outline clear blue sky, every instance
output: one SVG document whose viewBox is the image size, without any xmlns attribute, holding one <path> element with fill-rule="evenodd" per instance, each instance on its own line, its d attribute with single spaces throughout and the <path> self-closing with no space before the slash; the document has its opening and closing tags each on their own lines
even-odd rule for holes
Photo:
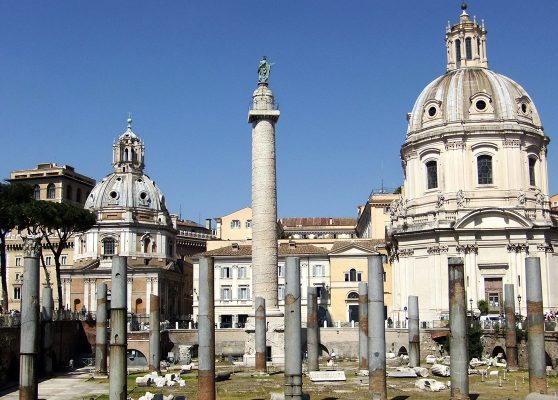
<svg viewBox="0 0 558 400">
<path fill-rule="evenodd" d="M 444 35 L 447 20 L 458 21 L 460 1 L 439 0 L 419 1 L 247 1 L 4 1 L 0 2 L 0 115 L 1 177 L 8 177 L 11 170 L 33 167 L 41 161 L 72 165 L 80 172 L 99 180 L 110 172 L 112 141 L 125 130 L 128 112 L 132 112 L 135 132 L 145 141 L 147 171 L 166 195 L 170 210 L 196 221 L 219 216 L 251 204 L 251 128 L 247 121 L 248 104 L 257 82 L 257 63 L 263 54 L 275 63 L 269 82 L 283 113 L 277 127 L 279 216 L 356 216 L 356 205 L 364 203 L 372 188 L 400 186 L 403 177 L 398 153 L 406 132 L 406 116 L 423 87 L 446 70 Z M 469 14 L 485 19 L 488 32 L 488 55 L 490 68 L 519 82 L 531 95 L 541 115 L 546 133 L 553 139 L 558 131 L 558 53 L 556 25 L 557 1 L 469 1 Z M 548 149 L 551 192 L 558 191 L 557 163 L 558 157 L 558 134 Z"/>
</svg>

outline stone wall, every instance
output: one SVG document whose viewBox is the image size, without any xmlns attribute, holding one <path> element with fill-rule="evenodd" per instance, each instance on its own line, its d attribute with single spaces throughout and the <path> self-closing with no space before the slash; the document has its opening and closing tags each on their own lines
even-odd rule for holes
<svg viewBox="0 0 558 400">
<path fill-rule="evenodd" d="M 79 355 L 92 353 L 92 347 L 86 334 L 87 328 L 79 321 L 57 321 L 52 323 L 53 335 L 53 368 L 56 370 L 62 370 L 68 366 L 70 359 L 76 359 Z M 13 384 L 17 384 L 19 377 L 19 367 L 20 327 L 1 327 L 0 332 L 0 388 Z M 41 343 L 41 337 L 38 342 Z"/>
</svg>

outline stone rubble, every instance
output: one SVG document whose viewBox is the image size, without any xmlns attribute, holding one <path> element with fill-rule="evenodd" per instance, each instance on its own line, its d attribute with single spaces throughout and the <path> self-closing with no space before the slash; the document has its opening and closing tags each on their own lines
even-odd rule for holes
<svg viewBox="0 0 558 400">
<path fill-rule="evenodd" d="M 448 389 L 448 386 L 434 379 L 418 379 L 415 383 L 416 387 L 422 390 L 427 390 L 435 392 Z"/>
</svg>

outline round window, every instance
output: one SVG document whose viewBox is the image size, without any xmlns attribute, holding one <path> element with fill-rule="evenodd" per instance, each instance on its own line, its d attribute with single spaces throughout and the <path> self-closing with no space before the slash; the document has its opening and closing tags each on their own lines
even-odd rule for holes
<svg viewBox="0 0 558 400">
<path fill-rule="evenodd" d="M 141 192 L 140 195 L 140 199 L 145 200 L 147 197 L 147 193 L 145 192 Z"/>
<path fill-rule="evenodd" d="M 428 114 L 430 117 L 434 117 L 436 115 L 437 111 L 436 107 L 432 106 L 428 109 Z"/>
<path fill-rule="evenodd" d="M 139 178 L 135 181 L 139 183 L 143 182 L 142 178 Z"/>
<path fill-rule="evenodd" d="M 476 103 L 476 107 L 477 109 L 482 111 L 486 109 L 487 105 L 485 101 L 483 100 L 478 100 Z"/>
<path fill-rule="evenodd" d="M 109 194 L 109 196 L 113 199 L 117 199 L 118 195 L 119 194 L 115 191 L 111 191 Z"/>
<path fill-rule="evenodd" d="M 522 103 L 521 106 L 521 110 L 523 113 L 527 113 L 527 105 L 524 103 Z"/>
<path fill-rule="evenodd" d="M 122 181 L 122 178 L 121 177 L 117 177 L 116 180 L 118 182 Z"/>
</svg>

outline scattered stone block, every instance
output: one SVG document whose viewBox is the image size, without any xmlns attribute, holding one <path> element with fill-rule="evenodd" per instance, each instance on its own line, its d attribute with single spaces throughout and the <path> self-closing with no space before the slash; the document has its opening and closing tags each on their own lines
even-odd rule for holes
<svg viewBox="0 0 558 400">
<path fill-rule="evenodd" d="M 489 371 L 489 375 L 492 376 L 497 376 L 499 375 L 499 371 L 495 370 L 493 371 Z"/>
<path fill-rule="evenodd" d="M 437 360 L 435 356 L 433 355 L 428 355 L 426 358 L 426 363 L 429 364 L 435 364 Z"/>
<path fill-rule="evenodd" d="M 394 378 L 416 378 L 417 374 L 411 369 L 410 369 L 406 371 L 392 371 L 387 374 L 387 377 Z"/>
<path fill-rule="evenodd" d="M 386 359 L 392 359 L 396 358 L 396 354 L 391 352 L 387 352 L 389 353 L 386 353 Z"/>
<path fill-rule="evenodd" d="M 339 381 L 346 381 L 345 371 L 310 371 L 309 377 L 312 382 L 318 382 Z"/>
<path fill-rule="evenodd" d="M 151 378 L 150 375 L 146 375 L 148 376 L 138 377 L 137 377 L 135 382 L 138 387 L 143 387 L 150 386 L 151 382 Z"/>
<path fill-rule="evenodd" d="M 430 374 L 428 369 L 423 367 L 414 367 L 413 369 L 417 376 L 419 376 L 425 378 L 429 376 Z"/>
<path fill-rule="evenodd" d="M 415 382 L 415 386 L 422 390 L 427 390 L 435 392 L 449 388 L 441 382 L 438 381 L 434 379 L 419 379 Z"/>
<path fill-rule="evenodd" d="M 187 364 L 189 365 L 182 365 L 180 369 L 181 369 L 181 373 L 191 372 L 189 371 L 191 371 L 193 366 L 192 364 Z"/>
<path fill-rule="evenodd" d="M 445 365 L 439 364 L 435 364 L 431 367 L 431 371 L 433 375 L 439 376 L 446 377 L 450 376 L 450 367 Z"/>
</svg>

